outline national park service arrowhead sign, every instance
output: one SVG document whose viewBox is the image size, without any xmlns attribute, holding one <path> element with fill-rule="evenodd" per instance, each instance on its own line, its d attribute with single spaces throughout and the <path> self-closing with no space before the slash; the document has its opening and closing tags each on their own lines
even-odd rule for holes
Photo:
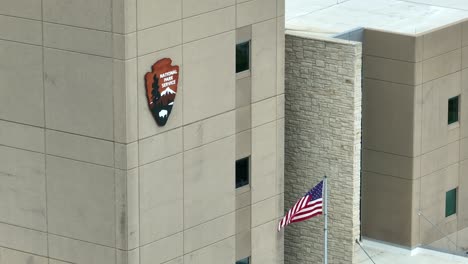
<svg viewBox="0 0 468 264">
<path fill-rule="evenodd" d="M 177 93 L 179 70 L 179 66 L 172 66 L 172 60 L 167 57 L 156 62 L 152 67 L 152 71 L 145 74 L 145 79 L 146 93 L 150 110 L 158 125 L 163 126 L 165 125 L 171 113 Z"/>
</svg>

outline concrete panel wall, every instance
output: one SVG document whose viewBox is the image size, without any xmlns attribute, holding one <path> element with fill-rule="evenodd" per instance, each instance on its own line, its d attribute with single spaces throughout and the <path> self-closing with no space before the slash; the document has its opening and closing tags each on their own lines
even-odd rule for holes
<svg viewBox="0 0 468 264">
<path fill-rule="evenodd" d="M 307 36 L 295 35 L 286 35 L 286 114 L 285 199 L 285 209 L 287 210 L 302 196 L 323 178 L 326 174 L 329 178 L 329 263 L 352 263 L 354 259 L 355 241 L 360 236 L 359 205 L 360 186 L 361 106 L 361 43 L 334 39 L 315 39 Z M 306 221 L 288 226 L 285 230 L 285 262 L 293 264 L 310 263 L 321 263 L 323 255 L 323 217 L 317 217 Z"/>
<path fill-rule="evenodd" d="M 283 212 L 284 112 L 284 0 L 221 1 L 165 0 L 88 0 L 81 2 L 6 0 L 0 3 L 0 261 L 18 264 L 72 263 L 83 264 L 231 263 L 250 256 L 252 264 L 283 263 L 283 235 L 276 232 L 276 223 Z M 166 126 L 158 127 L 149 111 L 145 92 L 144 75 L 156 61 L 167 57 L 180 67 L 180 81 L 174 107 Z M 235 44 L 247 40 L 251 40 L 251 71 L 241 74 L 235 74 Z M 251 185 L 235 190 L 235 160 L 251 157 Z"/>
<path fill-rule="evenodd" d="M 466 208 L 463 193 L 465 189 L 461 165 L 466 159 L 463 149 L 466 135 L 461 132 L 465 126 L 464 118 L 467 114 L 466 102 L 460 101 L 460 121 L 448 126 L 448 102 L 449 98 L 459 95 L 463 98 L 466 79 L 464 75 L 464 44 L 466 21 L 417 36 L 408 36 L 370 30 L 365 30 L 364 54 L 370 59 L 365 60 L 364 69 L 363 141 L 364 152 L 363 159 L 363 180 L 365 184 L 374 182 L 377 189 L 382 189 L 380 194 L 370 188 L 363 187 L 363 234 L 370 237 L 410 247 L 421 245 L 443 247 L 449 244 L 445 236 L 457 237 L 457 231 L 467 227 L 462 223 Z M 445 192 L 458 187 L 458 210 L 455 216 L 445 217 Z M 403 207 L 406 212 L 395 215 L 388 210 L 381 210 L 375 215 L 375 208 L 391 207 L 395 201 L 386 197 L 400 197 L 400 205 L 412 204 L 408 207 Z M 410 75 L 400 73 L 398 68 L 389 68 L 389 62 L 382 59 L 390 60 L 392 64 L 412 65 Z M 393 80 L 376 74 L 376 68 L 386 69 L 390 71 L 387 76 L 394 76 Z M 411 224 L 404 230 L 398 226 L 391 226 L 396 222 Z M 389 181 L 401 183 L 399 187 L 384 183 Z M 392 223 L 386 223 L 385 219 L 396 218 Z M 388 43 L 394 43 L 395 48 L 387 47 Z M 446 246 L 445 250 L 455 250 Z M 443 230 L 445 235 L 441 234 L 439 229 Z M 419 210 L 423 216 L 418 215 Z"/>
</svg>

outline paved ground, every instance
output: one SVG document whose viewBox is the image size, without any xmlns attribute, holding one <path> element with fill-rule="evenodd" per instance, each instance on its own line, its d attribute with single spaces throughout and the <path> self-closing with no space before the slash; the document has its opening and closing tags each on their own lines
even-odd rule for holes
<svg viewBox="0 0 468 264">
<path fill-rule="evenodd" d="M 468 264 L 468 257 L 464 257 L 452 255 L 430 250 L 422 249 L 416 249 L 412 251 L 376 242 L 366 240 L 362 242 L 364 248 L 376 264 Z M 359 249 L 358 255 L 357 259 L 358 259 L 357 263 L 362 264 L 374 264 L 365 254 L 363 250 Z"/>
<path fill-rule="evenodd" d="M 286 0 L 286 28 L 290 30 L 313 32 L 318 35 L 323 35 L 330 36 L 362 27 L 372 28 L 408 34 L 416 34 L 448 24 L 449 24 L 468 17 L 468 0 Z"/>
</svg>

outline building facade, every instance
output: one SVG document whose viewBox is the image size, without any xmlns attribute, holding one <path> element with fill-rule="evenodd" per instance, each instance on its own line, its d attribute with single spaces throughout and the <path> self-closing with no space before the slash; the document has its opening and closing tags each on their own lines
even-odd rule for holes
<svg viewBox="0 0 468 264">
<path fill-rule="evenodd" d="M 467 57 L 468 22 L 463 20 L 416 34 L 408 34 L 364 27 L 328 37 L 305 30 L 287 31 L 286 44 L 286 134 L 285 207 L 290 206 L 307 189 L 327 174 L 330 180 L 329 229 L 330 263 L 355 263 L 355 239 L 362 237 L 397 245 L 409 249 L 427 247 L 464 255 L 468 248 L 466 183 L 468 178 L 467 164 L 468 80 L 466 75 Z M 285 234 L 285 263 L 308 263 L 321 261 L 323 254 L 323 219 L 317 219 L 290 227 Z M 360 136 L 361 124 L 361 81 L 362 85 L 362 146 Z M 359 165 L 362 158 L 362 171 Z"/>
<path fill-rule="evenodd" d="M 419 246 L 428 246 L 460 253 L 468 248 L 467 216 L 468 210 L 467 184 L 468 176 L 467 160 L 468 112 L 468 76 L 466 56 L 467 52 L 468 26 L 467 22 L 463 21 L 415 35 L 408 35 L 368 29 L 364 30 L 363 49 L 364 53 L 363 108 L 363 204 L 362 209 L 363 235 L 412 248 Z"/>
<path fill-rule="evenodd" d="M 58 1 L 6 0 L 0 2 L 0 264 L 108 264 L 283 263 L 283 234 L 276 231 L 278 220 L 283 215 L 284 104 L 284 0 L 201 0 L 112 0 Z M 159 118 L 167 119 L 164 126 L 159 126 L 150 110 L 151 99 L 161 98 L 164 93 L 151 94 L 145 77 L 161 59 L 170 59 L 173 67 L 179 66 L 174 90 L 169 112 L 159 112 Z"/>
<path fill-rule="evenodd" d="M 327 174 L 328 180 L 328 191 L 329 263 L 352 263 L 357 260 L 355 252 L 358 248 L 354 241 L 360 238 L 360 182 L 361 160 L 361 90 L 362 46 L 360 42 L 352 42 L 334 38 L 324 38 L 312 36 L 306 33 L 286 33 L 286 59 L 285 68 L 286 92 L 285 203 L 286 208 L 293 206 L 295 202 Z M 285 263 L 290 264 L 323 263 L 324 219 L 321 215 L 310 220 L 288 226 L 285 230 Z"/>
</svg>

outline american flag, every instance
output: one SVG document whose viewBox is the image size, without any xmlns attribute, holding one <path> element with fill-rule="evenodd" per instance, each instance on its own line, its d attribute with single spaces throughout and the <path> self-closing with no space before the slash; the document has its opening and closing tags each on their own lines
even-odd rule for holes
<svg viewBox="0 0 468 264">
<path fill-rule="evenodd" d="M 300 199 L 296 203 L 287 213 L 284 217 L 279 223 L 278 228 L 278 232 L 282 228 L 292 223 L 304 221 L 318 215 L 322 215 L 323 193 L 323 181 L 318 184 L 308 192 Z"/>
</svg>

